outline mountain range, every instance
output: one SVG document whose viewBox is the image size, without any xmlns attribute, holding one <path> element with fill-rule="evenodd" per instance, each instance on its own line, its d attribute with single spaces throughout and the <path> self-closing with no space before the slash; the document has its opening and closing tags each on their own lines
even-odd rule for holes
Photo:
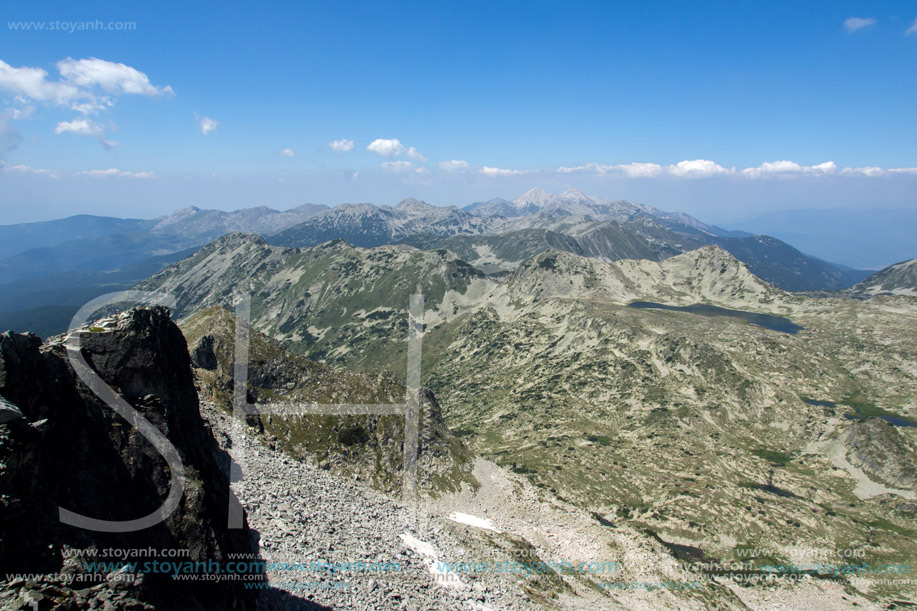
<svg viewBox="0 0 917 611">
<path fill-rule="evenodd" d="M 831 264 L 807 255 L 778 239 L 722 229 L 681 213 L 666 212 L 643 204 L 588 196 L 574 189 L 555 195 L 536 187 L 510 201 L 497 199 L 460 208 L 435 206 L 410 198 L 393 207 L 368 204 L 343 204 L 332 208 L 309 204 L 283 212 L 264 207 L 228 212 L 191 207 L 154 220 L 80 216 L 50 222 L 0 227 L 0 327 L 29 328 L 45 335 L 61 332 L 77 307 L 97 295 L 126 288 L 220 237 L 235 231 L 256 233 L 277 246 L 309 247 L 340 238 L 353 246 L 366 247 L 403 243 L 425 249 L 448 249 L 487 274 L 510 271 L 525 259 L 552 248 L 605 261 L 640 258 L 659 261 L 707 245 L 717 245 L 745 263 L 754 274 L 788 291 L 842 290 L 865 278 L 870 273 Z"/>
</svg>

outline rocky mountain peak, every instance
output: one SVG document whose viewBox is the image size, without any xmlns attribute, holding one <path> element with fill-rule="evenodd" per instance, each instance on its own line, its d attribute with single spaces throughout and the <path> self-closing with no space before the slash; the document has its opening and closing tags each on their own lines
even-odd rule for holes
<svg viewBox="0 0 917 611">
<path fill-rule="evenodd" d="M 243 246 L 267 246 L 266 240 L 258 234 L 241 232 L 232 232 L 214 241 L 209 247 L 213 247 L 217 250 L 228 249 L 234 249 Z"/>
<path fill-rule="evenodd" d="M 318 246 L 315 248 L 325 251 L 338 251 L 353 250 L 355 247 L 345 240 L 340 238 L 337 238 L 329 241 Z"/>
<path fill-rule="evenodd" d="M 707 245 L 684 254 L 690 256 L 698 261 L 707 261 L 720 263 L 724 263 L 730 265 L 744 265 L 730 253 L 718 245 Z"/>
<path fill-rule="evenodd" d="M 395 211 L 406 213 L 413 215 L 422 215 L 427 214 L 436 209 L 436 207 L 421 200 L 418 200 L 414 198 L 406 198 L 394 207 Z"/>
<path fill-rule="evenodd" d="M 521 209 L 531 206 L 538 208 L 542 208 L 551 202 L 552 195 L 540 187 L 536 186 L 511 201 L 514 207 Z"/>
<path fill-rule="evenodd" d="M 590 197 L 586 196 L 583 192 L 578 189 L 574 188 L 570 188 L 558 196 L 564 199 L 571 199 L 593 201 Z"/>
</svg>

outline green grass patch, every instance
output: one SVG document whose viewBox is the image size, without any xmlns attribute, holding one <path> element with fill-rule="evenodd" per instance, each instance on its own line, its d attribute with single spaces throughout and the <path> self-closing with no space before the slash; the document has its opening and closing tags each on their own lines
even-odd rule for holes
<svg viewBox="0 0 917 611">
<path fill-rule="evenodd" d="M 886 531 L 893 532 L 911 539 L 917 539 L 917 531 L 908 528 L 902 527 L 884 518 L 878 518 L 868 522 L 868 525 L 873 528 Z"/>
<path fill-rule="evenodd" d="M 764 449 L 751 450 L 753 454 L 775 465 L 784 466 L 793 460 L 793 456 L 789 453 Z"/>
</svg>

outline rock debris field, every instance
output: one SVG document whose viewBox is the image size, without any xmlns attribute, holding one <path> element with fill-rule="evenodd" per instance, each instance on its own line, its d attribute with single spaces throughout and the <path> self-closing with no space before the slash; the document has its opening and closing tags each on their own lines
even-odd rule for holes
<svg viewBox="0 0 917 611">
<path fill-rule="evenodd" d="M 369 488 L 339 478 L 272 450 L 244 432 L 244 425 L 210 404 L 202 402 L 202 414 L 210 421 L 218 441 L 242 464 L 243 480 L 232 486 L 247 512 L 250 526 L 259 533 L 261 557 L 266 563 L 270 586 L 320 605 L 311 608 L 350 609 L 372 611 L 382 609 L 472 611 L 537 609 L 520 588 L 496 575 L 483 574 L 469 575 L 443 574 L 437 571 L 436 560 L 461 560 L 467 551 L 436 521 Z"/>
</svg>

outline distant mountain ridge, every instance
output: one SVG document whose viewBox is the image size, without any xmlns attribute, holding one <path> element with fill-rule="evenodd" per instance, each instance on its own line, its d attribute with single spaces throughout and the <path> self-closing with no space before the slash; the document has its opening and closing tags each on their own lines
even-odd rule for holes
<svg viewBox="0 0 917 611">
<path fill-rule="evenodd" d="M 229 212 L 218 210 L 203 210 L 194 206 L 180 210 L 170 215 L 153 220 L 154 226 L 149 230 L 154 233 L 200 237 L 207 236 L 214 238 L 236 231 L 245 231 L 268 234 L 275 233 L 305 220 L 328 209 L 325 205 L 305 204 L 286 211 L 279 211 L 263 206 Z"/>
<path fill-rule="evenodd" d="M 81 216 L 44 223 L 0 227 L 0 236 L 12 236 L 0 245 L 10 255 L 0 259 L 0 287 L 6 292 L 0 304 L 0 321 L 16 328 L 51 316 L 53 320 L 36 328 L 58 332 L 68 312 L 75 311 L 77 301 L 134 285 L 141 277 L 120 272 L 126 269 L 155 271 L 220 237 L 237 231 L 261 234 L 270 244 L 288 247 L 311 247 L 339 239 L 359 248 L 402 243 L 425 249 L 447 249 L 486 273 L 507 272 L 539 253 L 554 249 L 601 260 L 644 259 L 658 261 L 709 245 L 718 245 L 746 264 L 753 274 L 786 290 L 839 290 L 864 279 L 868 273 L 833 265 L 802 253 L 780 240 L 721 229 L 684 214 L 663 211 L 644 204 L 591 196 L 573 188 L 557 195 L 536 187 L 510 201 L 500 198 L 464 207 L 436 206 L 410 197 L 393 206 L 359 203 L 334 206 L 307 204 L 282 212 L 264 206 L 230 212 L 189 207 L 152 220 Z M 52 285 L 53 291 L 35 288 Z"/>
<path fill-rule="evenodd" d="M 717 234 L 717 228 L 708 225 L 686 214 L 665 212 L 647 205 L 620 200 L 587 196 L 578 189 L 570 189 L 560 194 L 552 194 L 539 187 L 535 187 L 511 201 L 497 199 L 481 204 L 473 204 L 463 209 L 479 216 L 486 217 L 500 216 L 511 218 L 540 214 L 550 215 L 554 214 L 575 215 L 597 219 L 625 222 L 638 218 L 651 217 L 660 220 L 671 220 L 713 234 Z"/>
<path fill-rule="evenodd" d="M 36 248 L 50 247 L 61 243 L 78 239 L 89 239 L 112 234 L 140 231 L 149 225 L 150 221 L 86 215 L 78 215 L 50 221 L 0 226 L 0 260 Z"/>
<path fill-rule="evenodd" d="M 483 235 L 471 237 L 459 236 L 438 239 L 427 236 L 414 236 L 402 241 L 426 248 L 453 248 L 469 261 L 493 266 L 492 248 L 520 255 L 502 262 L 504 268 L 511 268 L 524 258 L 520 253 L 530 256 L 537 245 L 531 230 L 548 230 L 539 240 L 545 245 L 604 260 L 643 258 L 659 260 L 708 245 L 718 245 L 748 265 L 754 274 L 786 290 L 838 290 L 866 278 L 867 272 L 843 268 L 807 255 L 779 240 L 766 236 L 755 236 L 739 231 L 729 231 L 702 222 L 686 214 L 666 212 L 646 205 L 611 199 L 590 197 L 575 189 L 553 195 L 537 187 L 510 201 L 500 199 L 468 206 L 466 210 L 486 221 L 487 229 Z"/>
<path fill-rule="evenodd" d="M 303 222 L 269 237 L 271 243 L 283 246 L 313 246 L 335 239 L 343 239 L 354 246 L 369 247 L 391 243 L 412 235 L 423 234 L 446 236 L 461 234 L 472 235 L 482 233 L 486 230 L 488 224 L 481 219 L 453 206 L 438 207 L 409 197 L 394 207 L 365 204 L 344 204 L 321 212 Z"/>
<path fill-rule="evenodd" d="M 880 295 L 901 295 L 917 297 L 917 259 L 912 259 L 887 267 L 845 291 L 847 293 L 861 297 L 868 297 Z"/>
<path fill-rule="evenodd" d="M 79 307 L 96 296 L 130 287 L 169 264 L 188 255 L 215 239 L 234 231 L 249 230 L 272 233 L 296 224 L 328 207 L 320 205 L 306 204 L 283 212 L 263 207 L 235 211 L 205 210 L 192 206 L 163 217 L 147 220 L 80 215 L 54 221 L 0 226 L 0 327 L 34 331 L 47 335 L 62 332 L 66 324 Z"/>
</svg>

